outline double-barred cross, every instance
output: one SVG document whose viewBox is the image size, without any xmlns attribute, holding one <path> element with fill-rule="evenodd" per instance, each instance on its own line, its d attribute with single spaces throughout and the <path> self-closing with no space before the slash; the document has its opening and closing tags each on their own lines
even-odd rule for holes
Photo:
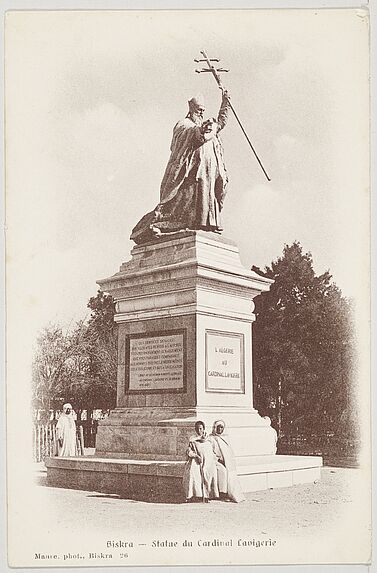
<svg viewBox="0 0 377 573">
<path fill-rule="evenodd" d="M 222 83 L 219 73 L 230 71 L 223 68 L 215 67 L 212 62 L 218 63 L 221 61 L 216 58 L 209 58 L 205 51 L 200 51 L 204 59 L 195 59 L 194 61 L 197 63 L 205 62 L 208 67 L 200 70 L 194 70 L 198 73 L 208 72 L 212 74 L 222 92 L 224 93 L 225 89 Z M 237 114 L 231 102 L 229 100 L 229 105 L 239 125 L 247 140 L 249 145 L 253 152 L 262 170 L 268 181 L 271 180 L 268 175 L 252 144 Z"/>
</svg>

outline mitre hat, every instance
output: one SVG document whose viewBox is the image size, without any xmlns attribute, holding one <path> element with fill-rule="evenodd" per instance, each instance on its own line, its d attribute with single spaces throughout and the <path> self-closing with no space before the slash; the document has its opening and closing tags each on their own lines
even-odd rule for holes
<svg viewBox="0 0 377 573">
<path fill-rule="evenodd" d="M 190 111 L 193 110 L 197 109 L 199 107 L 205 107 L 205 105 L 204 98 L 202 94 L 197 94 L 197 95 L 189 100 L 188 103 Z"/>
</svg>

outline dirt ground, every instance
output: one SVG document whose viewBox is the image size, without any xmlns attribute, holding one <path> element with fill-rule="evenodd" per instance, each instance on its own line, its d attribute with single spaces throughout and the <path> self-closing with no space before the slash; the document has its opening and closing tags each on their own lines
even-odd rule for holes
<svg viewBox="0 0 377 573">
<path fill-rule="evenodd" d="M 255 535 L 278 535 L 283 528 L 286 535 L 319 535 L 356 512 L 359 502 L 353 493 L 358 490 L 357 486 L 361 470 L 323 467 L 321 480 L 313 484 L 303 484 L 292 487 L 247 493 L 245 502 L 238 504 L 220 501 L 212 501 L 208 504 L 196 503 L 186 504 L 152 503 L 123 499 L 116 495 L 48 487 L 46 471 L 42 463 L 37 465 L 37 476 L 36 495 L 43 506 L 55 507 L 55 515 L 64 515 L 61 525 L 65 528 L 70 529 L 82 526 L 82 519 L 94 529 L 109 525 L 113 531 L 131 531 L 136 524 L 143 523 L 144 534 L 155 532 L 157 522 L 162 526 L 165 534 L 171 534 L 181 529 L 187 532 L 197 533 L 214 529 L 221 523 L 223 534 L 234 533 L 242 525 L 243 532 L 250 530 Z"/>
<path fill-rule="evenodd" d="M 47 473 L 43 464 L 36 464 L 33 469 L 36 479 L 30 483 L 30 475 L 20 476 L 20 484 L 29 483 L 27 490 L 18 489 L 21 501 L 11 513 L 8 529 L 14 542 L 9 554 L 9 563 L 18 567 L 86 566 L 185 565 L 207 565 L 314 564 L 328 564 L 367 563 L 370 558 L 369 510 L 370 502 L 369 474 L 360 469 L 324 467 L 320 481 L 315 483 L 248 493 L 243 503 L 216 501 L 208 503 L 157 503 L 131 500 L 114 494 L 50 487 L 47 482 Z"/>
</svg>

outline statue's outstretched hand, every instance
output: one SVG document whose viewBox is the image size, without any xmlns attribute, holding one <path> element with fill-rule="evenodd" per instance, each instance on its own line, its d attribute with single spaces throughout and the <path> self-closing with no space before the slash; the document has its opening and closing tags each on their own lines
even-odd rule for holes
<svg viewBox="0 0 377 573">
<path fill-rule="evenodd" d="M 228 91 L 229 90 L 223 89 L 222 92 L 223 100 L 229 102 L 230 104 L 231 97 Z"/>
</svg>

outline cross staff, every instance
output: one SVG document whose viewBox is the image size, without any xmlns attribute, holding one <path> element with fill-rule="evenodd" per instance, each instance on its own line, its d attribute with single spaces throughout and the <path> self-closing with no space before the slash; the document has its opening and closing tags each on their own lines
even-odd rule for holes
<svg viewBox="0 0 377 573">
<path fill-rule="evenodd" d="M 219 72 L 228 72 L 228 70 L 221 68 L 216 69 L 211 62 L 219 62 L 220 60 L 216 58 L 209 59 L 205 51 L 200 51 L 204 58 L 199 60 L 197 59 L 194 60 L 196 63 L 203 62 L 207 63 L 208 67 L 201 70 L 194 70 L 198 73 L 207 72 L 211 72 L 222 92 L 226 91 L 225 90 L 220 79 Z M 268 181 L 271 181 L 249 138 L 234 108 L 231 102 L 229 100 L 229 105 L 234 115 L 252 150 L 256 158 Z"/>
</svg>

